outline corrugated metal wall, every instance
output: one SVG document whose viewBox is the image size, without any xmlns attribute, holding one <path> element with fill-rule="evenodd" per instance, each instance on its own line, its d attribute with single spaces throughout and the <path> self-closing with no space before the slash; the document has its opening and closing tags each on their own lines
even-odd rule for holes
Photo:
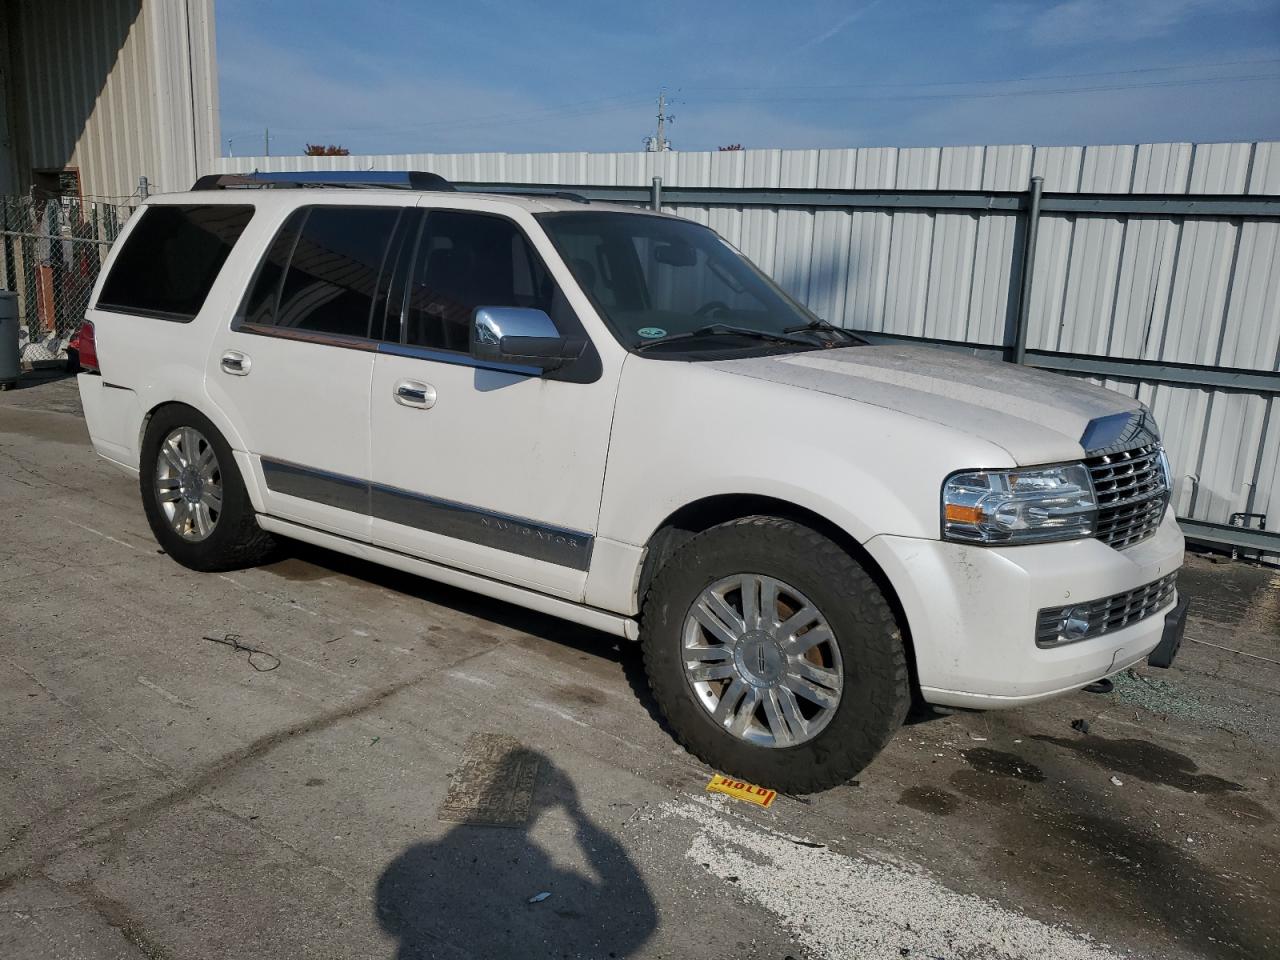
<svg viewBox="0 0 1280 960">
<path fill-rule="evenodd" d="M 29 170 L 79 169 L 84 195 L 122 199 L 137 190 L 139 176 L 147 176 L 155 189 L 186 189 L 219 153 L 216 64 L 214 57 L 213 0 L 4 0 L 0 5 L 7 81 L 4 136 L 11 143 L 2 169 L 8 182 L 0 184 L 0 193 L 19 194 L 30 184 Z"/>
<path fill-rule="evenodd" d="M 470 182 L 646 186 L 658 175 L 666 186 L 910 190 L 1026 190 L 1031 175 L 1042 175 L 1048 192 L 1138 194 L 1280 194 L 1280 143 L 1172 144 L 1087 147 L 987 146 L 901 149 L 763 150 L 705 153 L 399 155 L 334 158 L 275 157 L 222 159 L 221 172 L 306 169 L 418 169 Z M 1255 219 L 1046 213 L 1041 221 L 1034 266 L 1028 347 L 1034 349 L 1280 372 L 1280 221 Z M 1016 274 L 1025 216 L 1010 212 L 941 212 L 916 210 L 671 206 L 671 211 L 714 227 L 822 317 L 857 329 L 981 344 L 1009 343 L 1021 278 Z M 1180 515 L 1221 524 L 1238 512 L 1266 513 L 1271 530 L 1280 527 L 1280 400 L 1275 395 L 1128 380 L 1105 385 L 1147 401 L 1163 426 L 1176 474 L 1175 499 Z"/>
</svg>

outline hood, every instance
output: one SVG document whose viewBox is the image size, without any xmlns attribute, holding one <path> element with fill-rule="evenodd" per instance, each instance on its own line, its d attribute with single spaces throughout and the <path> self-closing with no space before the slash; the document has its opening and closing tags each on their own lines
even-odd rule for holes
<svg viewBox="0 0 1280 960">
<path fill-rule="evenodd" d="M 815 391 L 892 410 L 968 433 L 1005 449 L 1019 466 L 1073 459 L 1111 449 L 1120 449 L 1149 438 L 1154 429 L 1141 403 L 1118 393 L 1052 373 L 926 346 L 882 345 L 821 350 L 803 353 L 711 362 L 707 365 L 729 373 Z"/>
</svg>

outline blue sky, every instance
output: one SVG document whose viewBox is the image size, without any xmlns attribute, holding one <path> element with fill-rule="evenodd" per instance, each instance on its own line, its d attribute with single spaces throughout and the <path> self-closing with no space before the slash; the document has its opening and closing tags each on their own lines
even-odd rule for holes
<svg viewBox="0 0 1280 960">
<path fill-rule="evenodd" d="M 576 0 L 427 2 L 380 0 L 216 0 L 223 139 L 237 155 L 262 153 L 263 127 L 272 128 L 272 154 L 300 153 L 305 142 L 341 143 L 355 153 L 586 150 L 638 150 L 653 127 L 657 92 L 664 87 L 674 101 L 668 137 L 676 149 L 699 150 L 737 142 L 749 147 L 825 147 L 1021 143 L 1055 144 L 1280 139 L 1280 0 L 999 0 L 848 0 L 844 2 L 580 2 Z"/>
</svg>

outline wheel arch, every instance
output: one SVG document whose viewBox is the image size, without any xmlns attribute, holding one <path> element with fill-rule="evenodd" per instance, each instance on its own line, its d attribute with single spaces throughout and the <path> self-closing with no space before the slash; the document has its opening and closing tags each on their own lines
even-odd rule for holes
<svg viewBox="0 0 1280 960">
<path fill-rule="evenodd" d="M 237 430 L 220 408 L 210 403 L 198 405 L 181 398 L 169 398 L 153 404 L 143 414 L 136 439 L 139 465 L 141 470 L 141 453 L 145 436 L 153 419 L 160 411 L 174 407 L 182 407 L 200 414 L 211 422 L 229 446 L 252 504 L 260 513 L 263 509 L 263 499 L 257 476 L 251 467 L 244 444 Z"/>
<path fill-rule="evenodd" d="M 220 410 L 208 405 L 204 409 L 184 399 L 168 399 L 153 404 L 143 414 L 136 439 L 137 449 L 141 451 L 143 441 L 151 422 L 159 411 L 172 407 L 184 407 L 202 415 L 214 424 L 233 451 L 244 449 L 237 432 Z"/>
<path fill-rule="evenodd" d="M 838 524 L 812 509 L 777 497 L 754 494 L 720 494 L 701 498 L 676 509 L 660 524 L 647 541 L 637 581 L 636 603 L 639 610 L 656 572 L 681 546 L 696 535 L 721 524 L 751 516 L 762 515 L 779 517 L 804 525 L 826 537 L 848 553 L 874 580 L 888 602 L 901 631 L 913 694 L 918 697 L 919 687 L 914 642 L 905 609 L 891 580 L 881 566 L 853 535 Z"/>
</svg>

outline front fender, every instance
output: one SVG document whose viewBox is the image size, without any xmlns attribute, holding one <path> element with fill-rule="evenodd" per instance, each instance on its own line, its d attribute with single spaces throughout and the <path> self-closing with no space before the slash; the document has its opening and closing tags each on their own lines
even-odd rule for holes
<svg viewBox="0 0 1280 960">
<path fill-rule="evenodd" d="M 643 361 L 631 356 L 623 368 L 601 505 L 599 535 L 642 547 L 669 516 L 683 506 L 706 497 L 727 494 L 752 494 L 787 501 L 825 517 L 861 543 L 879 534 L 932 538 L 939 536 L 939 496 L 947 474 L 967 466 L 1014 466 L 1007 452 L 979 438 L 889 409 L 783 384 L 732 375 L 694 363 Z"/>
</svg>

